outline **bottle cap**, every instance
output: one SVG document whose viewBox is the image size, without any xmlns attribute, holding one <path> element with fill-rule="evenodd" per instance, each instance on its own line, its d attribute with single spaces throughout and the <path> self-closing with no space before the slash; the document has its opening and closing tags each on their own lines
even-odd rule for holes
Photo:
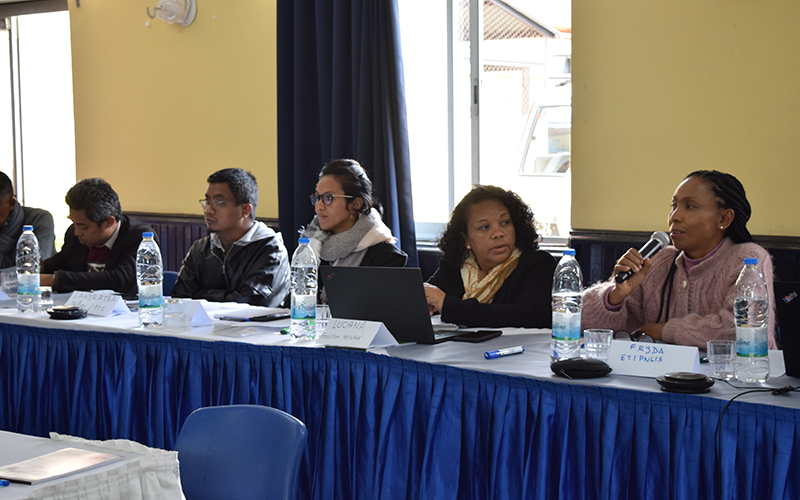
<svg viewBox="0 0 800 500">
<path fill-rule="evenodd" d="M 744 265 L 755 265 L 758 263 L 758 259 L 756 258 L 744 258 Z"/>
<path fill-rule="evenodd" d="M 153 232 L 145 232 L 142 234 L 143 238 L 153 238 L 154 234 Z"/>
<path fill-rule="evenodd" d="M 31 225 L 24 225 L 23 227 L 23 231 L 31 231 L 33 230 L 33 226 Z"/>
<path fill-rule="evenodd" d="M 298 242 L 300 243 L 298 244 L 307 244 L 311 241 L 310 240 L 309 238 L 299 238 Z"/>
<path fill-rule="evenodd" d="M 575 250 L 570 248 L 568 248 L 564 250 L 562 255 L 570 255 L 574 256 L 575 254 Z"/>
</svg>

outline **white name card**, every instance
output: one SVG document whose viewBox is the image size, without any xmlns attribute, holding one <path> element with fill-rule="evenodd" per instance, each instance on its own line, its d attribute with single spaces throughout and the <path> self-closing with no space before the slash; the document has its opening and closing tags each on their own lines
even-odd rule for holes
<svg viewBox="0 0 800 500">
<path fill-rule="evenodd" d="M 191 318 L 190 326 L 194 326 L 213 325 L 213 321 L 207 313 L 201 303 L 198 300 L 182 299 L 185 304 L 183 314 Z"/>
<path fill-rule="evenodd" d="M 372 347 L 383 347 L 398 344 L 382 322 L 331 318 L 328 323 L 324 332 L 317 337 L 316 344 L 321 345 L 366 349 Z"/>
<path fill-rule="evenodd" d="M 113 314 L 130 314 L 130 311 L 124 302 L 121 296 L 104 293 L 97 293 L 78 291 L 74 291 L 66 303 L 66 305 L 77 306 L 86 309 L 89 315 L 107 317 Z"/>
<path fill-rule="evenodd" d="M 613 370 L 612 374 L 628 375 L 646 377 L 655 377 L 674 372 L 699 372 L 699 352 L 697 347 L 658 343 L 642 342 L 612 341 L 608 363 Z"/>
</svg>

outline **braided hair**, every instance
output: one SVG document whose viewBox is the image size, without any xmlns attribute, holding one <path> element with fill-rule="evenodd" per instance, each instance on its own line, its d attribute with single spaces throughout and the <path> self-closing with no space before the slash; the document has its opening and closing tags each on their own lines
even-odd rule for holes
<svg viewBox="0 0 800 500">
<path fill-rule="evenodd" d="M 736 243 L 753 242 L 753 238 L 747 229 L 746 224 L 751 215 L 751 205 L 747 199 L 744 187 L 738 179 L 732 175 L 714 170 L 698 170 L 687 175 L 685 179 L 696 176 L 708 183 L 712 191 L 719 200 L 718 206 L 723 209 L 732 209 L 735 217 L 725 233 L 730 239 Z M 667 276 L 662 286 L 658 319 L 656 323 L 660 322 L 663 314 L 664 322 L 669 321 L 669 310 L 671 302 L 674 279 L 677 268 L 677 260 L 673 259 Z"/>
<path fill-rule="evenodd" d="M 751 206 L 746 196 L 745 189 L 739 180 L 732 175 L 714 170 L 698 170 L 687 175 L 686 179 L 696 176 L 707 182 L 719 200 L 718 204 L 720 208 L 733 210 L 734 214 L 733 221 L 726 231 L 726 236 L 736 243 L 753 242 L 753 238 L 745 226 L 751 215 Z"/>
</svg>

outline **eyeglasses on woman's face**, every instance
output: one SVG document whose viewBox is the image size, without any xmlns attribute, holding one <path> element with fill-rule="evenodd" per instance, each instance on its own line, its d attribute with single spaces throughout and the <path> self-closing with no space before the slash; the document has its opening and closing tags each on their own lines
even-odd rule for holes
<svg viewBox="0 0 800 500">
<path fill-rule="evenodd" d="M 316 193 L 310 194 L 310 200 L 312 205 L 316 205 L 321 199 L 326 206 L 330 206 L 336 197 L 347 198 L 353 199 L 355 196 L 333 194 L 333 193 L 328 192 L 321 194 Z"/>
</svg>

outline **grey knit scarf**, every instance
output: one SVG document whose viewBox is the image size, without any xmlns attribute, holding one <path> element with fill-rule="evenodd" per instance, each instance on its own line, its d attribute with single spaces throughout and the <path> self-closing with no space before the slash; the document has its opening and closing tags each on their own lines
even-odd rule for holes
<svg viewBox="0 0 800 500">
<path fill-rule="evenodd" d="M 352 228 L 337 235 L 321 229 L 316 216 L 301 235 L 312 240 L 312 247 L 321 259 L 333 263 L 338 266 L 345 266 L 354 267 L 359 266 L 368 248 L 356 251 L 359 244 L 372 229 L 383 225 L 378 212 L 373 208 L 369 214 L 361 214 Z"/>
</svg>

